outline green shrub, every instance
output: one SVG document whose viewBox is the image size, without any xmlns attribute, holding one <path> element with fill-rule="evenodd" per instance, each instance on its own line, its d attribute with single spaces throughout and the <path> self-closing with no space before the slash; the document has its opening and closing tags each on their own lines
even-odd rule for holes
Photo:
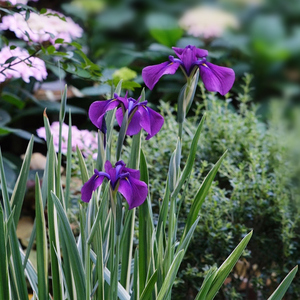
<svg viewBox="0 0 300 300">
<path fill-rule="evenodd" d="M 211 265 L 220 265 L 239 241 L 250 229 L 254 229 L 254 235 L 240 263 L 240 268 L 233 272 L 216 299 L 246 299 L 252 293 L 266 297 L 284 277 L 288 270 L 298 263 L 300 247 L 299 243 L 300 225 L 297 219 L 298 213 L 299 194 L 293 181 L 296 177 L 297 169 L 289 157 L 290 152 L 287 144 L 283 142 L 285 131 L 279 130 L 272 121 L 267 125 L 260 121 L 256 113 L 256 107 L 249 105 L 249 85 L 250 79 L 247 75 L 243 94 L 239 95 L 239 107 L 237 111 L 230 104 L 230 99 L 221 102 L 214 94 L 206 95 L 202 93 L 203 102 L 196 105 L 195 114 L 187 120 L 184 130 L 182 155 L 186 157 L 189 150 L 191 137 L 194 133 L 202 111 L 205 110 L 206 118 L 192 174 L 189 183 L 181 197 L 183 212 L 178 228 L 184 227 L 184 220 L 197 189 L 213 163 L 228 149 L 227 153 L 209 195 L 203 205 L 200 222 L 182 265 L 177 286 L 174 290 L 173 299 L 193 298 L 200 287 L 204 276 Z M 155 199 L 153 205 L 158 205 L 163 195 L 161 184 L 167 171 L 166 161 L 170 159 L 176 140 L 177 124 L 174 110 L 169 104 L 161 102 L 161 111 L 165 116 L 165 123 L 159 135 L 144 144 L 150 173 L 152 199 Z M 300 299 L 299 278 L 294 280 L 287 299 Z"/>
</svg>

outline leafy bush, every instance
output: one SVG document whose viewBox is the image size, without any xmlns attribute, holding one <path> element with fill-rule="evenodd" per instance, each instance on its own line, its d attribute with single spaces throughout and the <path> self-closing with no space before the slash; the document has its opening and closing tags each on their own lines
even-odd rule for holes
<svg viewBox="0 0 300 300">
<path fill-rule="evenodd" d="M 181 197 L 183 210 L 178 226 L 183 228 L 185 220 L 198 186 L 211 167 L 210 161 L 215 163 L 225 150 L 229 149 L 211 190 L 202 207 L 201 218 L 186 256 L 181 267 L 180 277 L 172 299 L 182 299 L 190 296 L 194 297 L 196 290 L 200 288 L 202 279 L 211 265 L 220 264 L 234 248 L 240 238 L 252 229 L 255 233 L 243 258 L 234 272 L 227 281 L 217 299 L 244 299 L 252 293 L 260 294 L 266 297 L 283 278 L 287 270 L 297 263 L 297 253 L 299 253 L 299 221 L 297 187 L 292 183 L 296 176 L 288 147 L 279 141 L 284 136 L 271 124 L 262 123 L 256 113 L 257 107 L 251 105 L 248 109 L 250 76 L 246 76 L 246 81 L 243 94 L 239 95 L 240 102 L 238 111 L 234 110 L 228 98 L 226 102 L 220 100 L 213 94 L 206 95 L 202 93 L 203 102 L 196 105 L 195 115 L 186 121 L 182 144 L 183 157 L 189 152 L 190 138 L 195 132 L 196 125 L 204 108 L 206 116 L 203 132 L 199 145 L 193 171 L 189 183 Z M 159 205 L 162 196 L 161 183 L 167 171 L 165 162 L 169 160 L 175 144 L 177 127 L 173 108 L 168 104 L 161 101 L 161 109 L 166 121 L 159 135 L 145 144 L 145 149 L 150 171 L 152 198 L 157 200 L 153 205 Z M 300 298 L 299 278 L 292 285 L 288 299 Z"/>
</svg>

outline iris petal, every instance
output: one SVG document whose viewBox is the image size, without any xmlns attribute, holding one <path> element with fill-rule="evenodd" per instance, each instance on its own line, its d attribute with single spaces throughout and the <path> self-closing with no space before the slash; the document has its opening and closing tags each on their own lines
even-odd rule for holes
<svg viewBox="0 0 300 300">
<path fill-rule="evenodd" d="M 168 74 L 174 74 L 180 65 L 180 62 L 165 62 L 163 63 L 146 67 L 142 70 L 142 76 L 145 83 L 148 88 L 152 90 L 153 89 L 155 85 L 162 76 Z"/>
<path fill-rule="evenodd" d="M 95 191 L 102 183 L 105 177 L 108 177 L 104 175 L 106 174 L 102 174 L 99 171 L 99 174 L 97 174 L 95 173 L 83 186 L 81 190 L 81 195 L 82 193 L 81 199 L 85 202 L 89 202 L 92 196 L 93 191 Z M 102 175 L 99 175 L 100 173 Z"/>
<path fill-rule="evenodd" d="M 141 117 L 139 112 L 137 110 L 132 117 L 127 129 L 126 134 L 130 136 L 137 134 L 141 130 L 140 119 Z M 116 118 L 119 125 L 121 127 L 123 119 L 123 112 L 121 108 L 119 108 L 116 113 Z"/>
<path fill-rule="evenodd" d="M 130 176 L 129 178 L 125 178 L 120 180 L 120 182 L 118 190 L 124 197 L 129 205 L 129 209 L 133 209 L 133 208 L 141 205 L 146 200 L 148 192 L 148 189 L 146 183 Z"/>
<path fill-rule="evenodd" d="M 140 124 L 144 130 L 148 133 L 146 140 L 148 140 L 158 133 L 162 126 L 164 122 L 164 118 L 158 113 L 152 109 L 145 106 L 140 106 L 138 110 L 141 114 L 141 119 Z"/>
<path fill-rule="evenodd" d="M 214 92 L 218 92 L 222 95 L 225 95 L 230 90 L 233 85 L 235 79 L 235 75 L 234 71 L 230 68 L 218 66 L 208 62 L 204 62 L 206 63 L 202 63 L 199 65 L 200 71 L 200 75 L 203 81 L 205 88 L 209 91 Z"/>
<path fill-rule="evenodd" d="M 105 122 L 104 117 L 106 112 L 113 109 L 119 105 L 120 101 L 116 99 L 110 99 L 112 100 L 102 101 L 96 101 L 91 104 L 89 110 L 89 117 L 91 121 L 95 126 L 101 130 L 103 130 Z"/>
</svg>

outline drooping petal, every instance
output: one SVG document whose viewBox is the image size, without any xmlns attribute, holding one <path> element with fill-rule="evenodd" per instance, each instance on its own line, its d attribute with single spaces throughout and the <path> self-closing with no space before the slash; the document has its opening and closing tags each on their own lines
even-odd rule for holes
<svg viewBox="0 0 300 300">
<path fill-rule="evenodd" d="M 165 62 L 163 63 L 146 67 L 142 70 L 142 76 L 145 83 L 148 88 L 152 90 L 153 89 L 155 85 L 162 76 L 168 74 L 174 74 L 180 65 L 180 62 Z"/>
<path fill-rule="evenodd" d="M 140 206 L 144 202 L 147 197 L 148 192 L 148 188 L 146 183 L 130 176 L 131 177 L 121 178 L 118 190 L 124 197 L 129 205 L 129 209 L 133 209 L 135 207 Z"/>
<path fill-rule="evenodd" d="M 225 95 L 231 88 L 232 87 L 235 80 L 235 75 L 234 71 L 230 68 L 218 66 L 208 62 L 204 62 L 200 64 L 199 65 L 200 71 L 200 75 L 203 81 L 205 87 L 208 91 L 215 92 L 219 92 L 221 95 Z"/>
<path fill-rule="evenodd" d="M 164 122 L 164 118 L 158 113 L 152 109 L 145 106 L 140 106 L 138 110 L 139 111 L 141 115 L 140 124 L 143 129 L 148 133 L 146 140 L 148 140 L 158 133 L 162 126 Z"/>
<path fill-rule="evenodd" d="M 137 134 L 141 130 L 140 119 L 141 118 L 140 113 L 136 111 L 132 117 L 127 129 L 126 134 L 130 136 Z M 121 127 L 123 119 L 123 112 L 121 108 L 119 108 L 116 112 L 116 118 L 119 125 Z"/>
<path fill-rule="evenodd" d="M 98 128 L 105 133 L 105 123 L 104 119 L 105 115 L 106 112 L 113 109 L 119 105 L 120 101 L 117 99 L 110 99 L 112 100 L 102 101 L 96 101 L 91 104 L 89 110 L 89 117 L 92 123 Z"/>
<path fill-rule="evenodd" d="M 96 170 L 95 169 L 95 174 L 82 186 L 81 193 L 82 194 L 81 199 L 85 202 L 89 202 L 92 196 L 93 191 L 95 191 L 102 183 L 105 177 L 108 178 L 104 172 L 99 172 Z"/>
</svg>

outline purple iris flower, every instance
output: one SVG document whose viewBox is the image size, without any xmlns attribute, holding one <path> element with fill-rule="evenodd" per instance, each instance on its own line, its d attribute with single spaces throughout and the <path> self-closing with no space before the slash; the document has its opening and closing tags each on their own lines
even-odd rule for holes
<svg viewBox="0 0 300 300">
<path fill-rule="evenodd" d="M 102 183 L 105 177 L 110 181 L 110 185 L 113 192 L 119 191 L 124 197 L 129 205 L 129 209 L 139 206 L 144 202 L 147 197 L 148 191 L 147 184 L 144 182 L 139 180 L 140 178 L 140 174 L 139 170 L 132 169 L 126 168 L 126 164 L 121 160 L 116 163 L 114 169 L 110 161 L 106 161 L 105 166 L 105 172 L 101 172 L 95 169 L 94 174 L 83 186 L 81 190 L 82 197 L 80 198 L 85 202 L 89 202 L 92 196 L 93 191 L 95 191 Z"/>
<path fill-rule="evenodd" d="M 200 75 L 207 90 L 213 92 L 218 92 L 222 95 L 225 95 L 231 88 L 235 79 L 235 72 L 230 68 L 218 66 L 206 61 L 208 51 L 203 49 L 199 49 L 194 46 L 189 45 L 184 48 L 178 48 L 174 47 L 172 48 L 178 57 L 177 59 L 172 56 L 169 56 L 169 61 L 156 65 L 145 67 L 142 71 L 142 77 L 147 87 L 152 90 L 155 85 L 162 76 L 166 74 L 174 74 L 179 67 L 182 68 L 187 77 L 194 74 L 194 70 L 198 67 L 200 70 Z"/>
<path fill-rule="evenodd" d="M 128 109 L 128 125 L 126 134 L 131 136 L 136 134 L 143 128 L 148 134 L 145 140 L 149 139 L 159 132 L 164 122 L 164 118 L 160 114 L 156 112 L 152 109 L 146 106 L 148 101 L 139 102 L 140 97 L 136 100 L 131 97 L 127 98 L 127 93 L 124 98 L 117 95 L 119 94 L 114 94 L 114 98 L 106 101 L 96 101 L 92 103 L 89 109 L 89 115 L 90 119 L 95 126 L 105 133 L 106 131 L 105 119 L 104 119 L 106 112 L 120 106 L 116 112 L 116 118 L 119 126 L 121 126 L 124 114 Z"/>
</svg>

